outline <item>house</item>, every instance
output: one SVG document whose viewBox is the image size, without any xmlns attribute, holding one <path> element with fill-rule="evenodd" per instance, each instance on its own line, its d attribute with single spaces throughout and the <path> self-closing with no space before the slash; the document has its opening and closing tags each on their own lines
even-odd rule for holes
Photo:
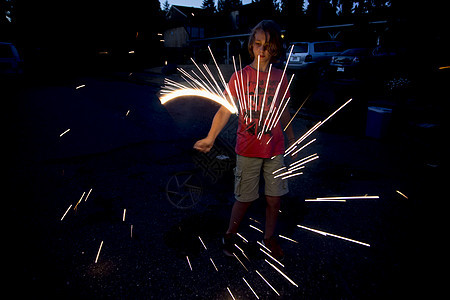
<svg viewBox="0 0 450 300">
<path fill-rule="evenodd" d="M 190 39 L 200 39 L 205 37 L 205 22 L 204 22 L 206 15 L 203 9 L 192 7 L 188 7 L 176 5 L 172 5 L 166 15 L 167 23 L 167 29 L 165 30 L 163 35 L 164 39 L 164 46 L 167 48 L 182 48 L 187 46 Z"/>
</svg>

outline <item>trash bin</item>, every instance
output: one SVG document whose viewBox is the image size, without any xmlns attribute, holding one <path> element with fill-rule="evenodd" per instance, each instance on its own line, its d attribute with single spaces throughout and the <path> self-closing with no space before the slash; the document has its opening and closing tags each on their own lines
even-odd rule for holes
<svg viewBox="0 0 450 300">
<path fill-rule="evenodd" d="M 368 108 L 367 117 L 366 132 L 366 136 L 379 139 L 383 138 L 387 136 L 392 116 L 392 109 L 382 107 L 370 106 Z"/>
</svg>

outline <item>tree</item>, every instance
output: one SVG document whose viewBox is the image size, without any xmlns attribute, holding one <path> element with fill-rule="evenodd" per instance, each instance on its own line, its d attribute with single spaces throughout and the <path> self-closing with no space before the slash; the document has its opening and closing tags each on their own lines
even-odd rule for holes
<svg viewBox="0 0 450 300">
<path fill-rule="evenodd" d="M 165 14 L 166 13 L 168 12 L 170 8 L 170 4 L 169 4 L 168 0 L 167 0 L 163 3 L 163 7 L 162 10 Z"/>
<path fill-rule="evenodd" d="M 240 0 L 218 0 L 218 11 L 221 12 L 229 12 L 238 9 L 241 5 L 242 7 L 242 1 Z"/>
<path fill-rule="evenodd" d="M 215 13 L 216 9 L 215 5 L 215 1 L 213 0 L 203 0 L 203 2 L 201 8 L 205 10 L 207 13 L 211 14 Z"/>
</svg>

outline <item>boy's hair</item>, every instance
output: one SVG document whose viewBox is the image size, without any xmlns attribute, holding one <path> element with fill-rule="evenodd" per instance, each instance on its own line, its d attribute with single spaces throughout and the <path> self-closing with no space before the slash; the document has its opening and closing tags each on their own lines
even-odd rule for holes
<svg viewBox="0 0 450 300">
<path fill-rule="evenodd" d="M 254 27 L 251 32 L 249 38 L 248 45 L 248 49 L 250 56 L 253 61 L 254 57 L 253 50 L 253 46 L 255 39 L 255 34 L 257 30 L 261 30 L 265 32 L 266 36 L 266 40 L 268 44 L 268 52 L 272 55 L 271 62 L 276 62 L 281 55 L 282 51 L 281 30 L 278 24 L 271 20 L 263 20 Z M 268 34 L 270 39 L 267 41 Z"/>
</svg>

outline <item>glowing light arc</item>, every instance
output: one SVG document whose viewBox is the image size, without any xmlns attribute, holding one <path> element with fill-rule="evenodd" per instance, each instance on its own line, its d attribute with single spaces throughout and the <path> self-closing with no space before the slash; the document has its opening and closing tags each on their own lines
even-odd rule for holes
<svg viewBox="0 0 450 300">
<path fill-rule="evenodd" d="M 175 90 L 160 97 L 161 104 L 164 104 L 170 101 L 180 97 L 195 96 L 208 99 L 213 101 L 223 106 L 231 112 L 229 113 L 235 114 L 238 112 L 233 105 L 228 101 L 222 97 L 218 96 L 218 95 L 205 90 L 202 90 L 190 88 Z"/>
</svg>

